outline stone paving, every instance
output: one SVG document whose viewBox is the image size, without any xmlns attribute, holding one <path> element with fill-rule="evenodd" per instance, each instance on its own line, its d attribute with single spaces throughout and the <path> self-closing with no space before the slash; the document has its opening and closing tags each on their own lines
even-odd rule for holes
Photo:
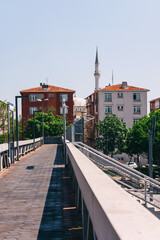
<svg viewBox="0 0 160 240">
<path fill-rule="evenodd" d="M 66 195 L 66 191 L 63 187 L 63 180 L 64 168 L 61 147 L 57 145 L 45 145 L 39 149 L 34 153 L 32 153 L 8 169 L 0 173 L 0 240 L 16 240 L 14 239 L 23 240 L 41 240 L 54 239 L 58 240 L 65 239 L 81 239 L 81 233 L 72 237 L 71 232 L 67 230 L 74 224 L 72 223 L 79 224 L 80 220 L 77 218 L 79 222 L 75 222 L 75 215 L 73 221 L 68 212 L 68 215 L 64 214 L 63 206 L 65 205 L 63 195 Z M 69 224 L 64 218 L 64 215 L 69 220 Z M 68 205 L 73 205 L 70 201 Z M 63 226 L 65 221 L 65 227 Z"/>
</svg>

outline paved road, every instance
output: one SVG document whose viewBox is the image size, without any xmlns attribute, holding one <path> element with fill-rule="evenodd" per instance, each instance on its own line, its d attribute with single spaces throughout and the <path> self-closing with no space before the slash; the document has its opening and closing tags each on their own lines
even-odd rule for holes
<svg viewBox="0 0 160 240">
<path fill-rule="evenodd" d="M 63 239 L 62 208 L 62 183 L 58 180 L 62 178 L 62 170 L 64 167 L 60 147 L 57 145 L 45 145 L 35 152 L 37 153 L 32 153 L 20 161 L 10 168 L 0 173 L 0 240 L 6 239 L 9 240 L 13 240 L 18 239 L 18 240 Z M 46 221 L 46 216 L 50 218 L 49 225 Z"/>
</svg>

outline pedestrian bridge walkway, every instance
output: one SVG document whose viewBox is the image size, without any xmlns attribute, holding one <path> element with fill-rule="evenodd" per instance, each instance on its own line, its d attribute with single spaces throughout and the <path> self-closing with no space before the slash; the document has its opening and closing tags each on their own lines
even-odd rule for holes
<svg viewBox="0 0 160 240">
<path fill-rule="evenodd" d="M 91 239 L 96 240 L 148 240 L 152 239 L 156 240 L 160 240 L 160 223 L 158 219 L 144 207 L 141 205 L 108 176 L 101 170 L 71 143 L 67 142 L 64 149 L 61 145 L 46 144 L 40 147 L 33 152 L 30 152 L 9 168 L 0 173 L 0 240 L 52 240 L 60 240 L 64 239 L 77 240 L 87 240 Z M 63 161 L 62 149 L 65 153 L 65 166 Z"/>
<path fill-rule="evenodd" d="M 82 239 L 82 230 L 72 231 L 71 230 L 76 228 L 81 222 L 77 215 L 73 203 L 72 194 L 69 190 L 69 177 L 64 170 L 64 165 L 61 147 L 60 145 L 47 144 L 24 157 L 9 168 L 0 173 L 0 240 L 6 239 L 11 240 L 19 239 L 17 240 L 64 239 Z"/>
</svg>

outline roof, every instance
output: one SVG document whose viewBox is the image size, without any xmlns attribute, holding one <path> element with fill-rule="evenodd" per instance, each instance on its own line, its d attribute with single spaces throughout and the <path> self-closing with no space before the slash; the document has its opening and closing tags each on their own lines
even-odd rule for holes
<svg viewBox="0 0 160 240">
<path fill-rule="evenodd" d="M 74 97 L 74 106 L 83 106 L 81 107 L 86 106 L 86 100 L 84 98 L 80 98 Z"/>
<path fill-rule="evenodd" d="M 20 93 L 33 92 L 70 92 L 74 93 L 75 91 L 76 90 L 72 90 L 68 89 L 55 86 L 48 85 L 48 89 L 46 88 L 42 89 L 42 88 L 41 86 L 34 88 L 32 88 L 20 91 Z"/>
<path fill-rule="evenodd" d="M 141 88 L 127 85 L 127 88 L 122 88 L 122 84 L 116 84 L 118 85 L 114 85 L 108 86 L 104 88 L 99 89 L 99 91 L 107 91 L 105 90 L 110 91 L 150 91 L 147 89 Z"/>
<path fill-rule="evenodd" d="M 157 99 L 150 100 L 150 102 L 154 102 L 158 100 L 160 100 L 160 98 L 155 98 Z"/>
</svg>

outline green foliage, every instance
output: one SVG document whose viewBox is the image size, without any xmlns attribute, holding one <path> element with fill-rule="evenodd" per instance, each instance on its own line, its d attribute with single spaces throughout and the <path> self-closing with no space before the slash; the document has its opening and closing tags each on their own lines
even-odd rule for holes
<svg viewBox="0 0 160 240">
<path fill-rule="evenodd" d="M 123 152 L 125 147 L 125 140 L 127 133 L 127 129 L 125 123 L 122 123 L 115 114 L 107 114 L 103 121 L 99 121 L 99 124 L 96 125 L 98 130 L 99 130 L 99 137 L 97 137 L 97 147 L 98 149 L 103 151 L 106 154 L 111 154 L 112 155 L 116 153 Z"/>
<path fill-rule="evenodd" d="M 149 141 L 149 135 L 148 131 L 151 130 L 152 124 L 152 118 L 155 117 L 156 117 L 156 121 L 155 134 L 153 146 L 153 157 L 154 163 L 159 164 L 160 164 L 160 110 L 156 111 L 153 111 L 147 116 L 142 117 L 139 122 L 136 122 L 129 131 L 127 136 L 126 145 L 126 153 L 130 155 L 131 156 L 134 154 L 140 155 L 141 154 L 145 156 L 146 157 L 148 157 Z"/>
<path fill-rule="evenodd" d="M 153 178 L 160 177 L 160 167 L 154 166 L 153 167 Z M 135 169 L 148 176 L 149 176 L 149 168 L 148 167 L 144 167 L 142 168 L 135 168 Z"/>
<path fill-rule="evenodd" d="M 129 130 L 127 136 L 126 143 L 126 147 L 125 151 L 128 155 L 132 156 L 134 154 L 141 155 L 141 154 L 146 156 L 148 153 L 148 131 L 151 126 L 149 119 L 147 116 L 144 116 L 141 120 L 135 123 Z"/>
<path fill-rule="evenodd" d="M 0 135 L 0 144 L 4 143 L 8 141 L 8 133 L 7 133 Z"/>
<path fill-rule="evenodd" d="M 7 103 L 2 101 L 0 101 L 0 131 L 4 132 L 2 133 L 4 134 L 7 129 Z"/>
<path fill-rule="evenodd" d="M 48 113 L 43 113 L 44 119 L 44 136 L 50 137 L 53 136 L 61 136 L 63 132 L 63 119 L 61 116 L 57 116 L 55 117 L 52 112 Z M 35 117 L 35 137 L 41 137 L 42 135 L 42 113 L 37 113 Z M 33 134 L 34 118 L 28 120 L 25 129 L 25 137 L 28 138 L 33 138 Z"/>
</svg>

